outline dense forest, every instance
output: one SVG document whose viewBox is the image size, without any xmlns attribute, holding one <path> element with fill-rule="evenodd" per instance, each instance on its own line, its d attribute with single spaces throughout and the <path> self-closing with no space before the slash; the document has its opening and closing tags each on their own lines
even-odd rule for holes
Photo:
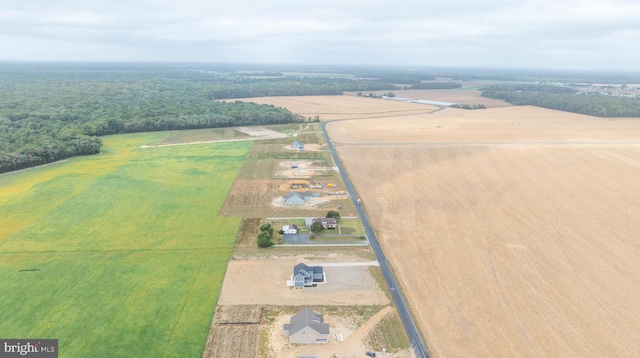
<svg viewBox="0 0 640 358">
<path fill-rule="evenodd" d="M 546 85 L 513 85 L 511 86 L 493 86 L 483 89 L 482 96 L 490 98 L 501 99 L 515 105 L 532 105 L 547 108 L 601 117 L 640 117 L 640 98 L 634 98 L 593 93 L 581 93 L 569 87 Z"/>
<path fill-rule="evenodd" d="M 1 64 L 0 69 L 0 173 L 39 165 L 74 156 L 99 153 L 102 142 L 99 136 L 121 133 L 287 123 L 305 120 L 285 109 L 236 101 L 215 101 L 223 99 L 269 96 L 342 94 L 343 91 L 392 89 L 396 87 L 377 80 L 357 80 L 326 76 L 283 76 L 283 72 L 270 70 L 246 71 L 227 65 L 119 64 L 43 64 Z"/>
<path fill-rule="evenodd" d="M 318 78 L 310 77 L 302 77 L 296 78 L 284 77 L 282 78 L 277 78 L 258 80 L 254 78 L 248 78 L 238 79 L 231 81 L 221 81 L 212 85 L 210 92 L 212 99 L 246 98 L 254 97 L 273 96 L 329 95 L 342 95 L 344 91 L 371 91 L 391 89 L 395 89 L 396 86 L 379 81 L 365 80 L 357 80 L 341 78 L 330 78 L 322 77 Z"/>
</svg>

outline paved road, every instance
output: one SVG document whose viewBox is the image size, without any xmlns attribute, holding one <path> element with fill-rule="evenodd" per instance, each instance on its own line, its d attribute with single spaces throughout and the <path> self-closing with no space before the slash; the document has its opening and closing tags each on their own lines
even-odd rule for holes
<svg viewBox="0 0 640 358">
<path fill-rule="evenodd" d="M 388 141 L 382 142 L 335 142 L 334 145 L 366 146 L 377 145 L 390 145 L 397 146 L 402 145 L 413 146 L 417 145 L 430 146 L 454 146 L 458 147 L 463 146 L 524 146 L 528 145 L 535 146 L 546 145 L 587 146 L 600 146 L 604 145 L 627 146 L 636 146 L 640 145 L 640 141 L 575 141 L 568 140 L 564 141 L 507 141 L 485 142 L 448 142 L 444 141 L 440 142 L 429 141 L 425 142 L 411 142 L 407 141 L 401 142 Z"/>
<path fill-rule="evenodd" d="M 407 304 L 402 293 L 399 288 L 397 281 L 383 252 L 366 214 L 363 207 L 369 204 L 365 202 L 362 206 L 357 205 L 357 196 L 353 186 L 348 177 L 341 162 L 338 157 L 333 145 L 329 138 L 325 128 L 327 122 L 323 122 L 321 126 L 324 138 L 332 154 L 334 161 L 339 169 L 346 188 L 349 193 L 360 218 L 365 229 L 366 235 L 375 254 L 395 305 L 397 309 L 406 332 L 416 357 L 421 358 L 431 358 L 426 345 L 407 306 Z"/>
</svg>

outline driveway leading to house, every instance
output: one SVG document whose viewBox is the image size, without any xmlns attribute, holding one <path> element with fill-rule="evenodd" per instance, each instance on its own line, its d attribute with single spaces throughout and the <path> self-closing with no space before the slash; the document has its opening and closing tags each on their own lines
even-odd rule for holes
<svg viewBox="0 0 640 358">
<path fill-rule="evenodd" d="M 317 235 L 316 234 L 315 239 L 311 239 L 309 234 L 283 234 L 283 244 L 286 245 L 296 244 L 305 245 L 351 245 L 355 244 L 360 245 L 366 245 L 368 241 L 359 239 L 364 235 L 331 234 Z"/>
</svg>

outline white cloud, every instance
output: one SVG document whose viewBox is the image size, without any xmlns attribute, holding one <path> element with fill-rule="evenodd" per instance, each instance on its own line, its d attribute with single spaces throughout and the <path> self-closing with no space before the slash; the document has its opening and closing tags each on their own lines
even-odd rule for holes
<svg viewBox="0 0 640 358">
<path fill-rule="evenodd" d="M 36 59 L 68 60 L 69 53 L 86 60 L 101 60 L 107 50 L 110 58 L 120 60 L 264 61 L 280 62 L 301 61 L 335 63 L 359 63 L 480 66 L 588 68 L 626 67 L 633 70 L 640 59 L 640 4 L 635 1 L 577 0 L 560 2 L 547 0 L 518 2 L 501 0 L 406 1 L 401 3 L 376 0 L 274 1 L 240 0 L 236 1 L 184 0 L 85 0 L 32 0 L 26 1 L 0 0 L 0 59 Z M 15 38 L 20 38 L 21 47 L 15 45 Z M 619 58 L 620 51 L 625 54 L 624 61 Z"/>
</svg>

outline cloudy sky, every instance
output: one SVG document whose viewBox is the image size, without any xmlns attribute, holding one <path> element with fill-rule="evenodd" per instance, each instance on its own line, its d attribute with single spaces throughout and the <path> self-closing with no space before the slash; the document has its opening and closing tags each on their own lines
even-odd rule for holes
<svg viewBox="0 0 640 358">
<path fill-rule="evenodd" d="M 640 1 L 636 0 L 481 0 L 407 0 L 398 2 L 373 0 L 234 0 L 0 0 L 0 60 L 59 61 L 169 61 L 279 63 L 356 64 L 491 67 L 565 69 L 640 70 Z"/>
</svg>

